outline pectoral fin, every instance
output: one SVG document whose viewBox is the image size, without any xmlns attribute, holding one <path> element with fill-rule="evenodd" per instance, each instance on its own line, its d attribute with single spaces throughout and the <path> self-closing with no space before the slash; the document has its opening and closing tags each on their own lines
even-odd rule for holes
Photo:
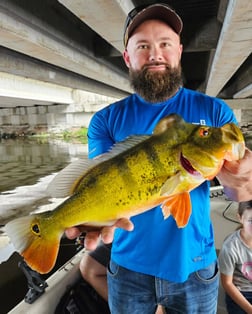
<svg viewBox="0 0 252 314">
<path fill-rule="evenodd" d="M 189 220 L 191 213 L 191 204 L 190 197 L 189 193 L 185 192 L 185 193 L 178 194 L 175 196 L 170 197 L 165 200 L 161 207 L 165 219 L 172 215 L 175 220 L 178 227 L 178 228 L 182 228 L 186 226 Z"/>
<path fill-rule="evenodd" d="M 176 188 L 180 185 L 181 181 L 181 175 L 179 171 L 178 173 L 177 173 L 166 180 L 166 181 L 163 185 L 160 191 L 160 195 L 165 196 L 165 195 L 169 195 L 173 193 L 175 193 Z"/>
</svg>

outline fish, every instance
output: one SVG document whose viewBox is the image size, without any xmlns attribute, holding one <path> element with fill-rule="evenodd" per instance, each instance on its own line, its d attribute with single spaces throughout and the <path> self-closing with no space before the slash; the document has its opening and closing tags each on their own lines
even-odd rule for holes
<svg viewBox="0 0 252 314">
<path fill-rule="evenodd" d="M 244 155 L 245 147 L 243 134 L 237 125 L 229 123 L 221 127 L 213 127 L 188 123 L 180 116 L 176 114 L 171 114 L 160 120 L 151 135 L 145 135 L 131 136 L 125 140 L 114 145 L 109 152 L 103 154 L 93 159 L 82 158 L 70 164 L 58 173 L 48 186 L 48 192 L 55 197 L 66 197 L 66 199 L 53 210 L 17 218 L 7 223 L 4 229 L 16 249 L 32 269 L 42 274 L 48 273 L 54 267 L 57 257 L 61 238 L 67 228 L 78 225 L 95 226 L 110 226 L 119 218 L 130 218 L 160 205 L 164 219 L 174 219 L 178 228 L 184 228 L 188 223 L 192 210 L 190 195 L 190 191 L 194 189 L 207 180 L 212 180 L 219 172 L 225 160 L 231 161 L 241 159 Z"/>
</svg>

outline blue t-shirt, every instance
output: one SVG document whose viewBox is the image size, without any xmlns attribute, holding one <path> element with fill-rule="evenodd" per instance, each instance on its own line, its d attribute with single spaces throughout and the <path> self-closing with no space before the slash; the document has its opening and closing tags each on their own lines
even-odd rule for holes
<svg viewBox="0 0 252 314">
<path fill-rule="evenodd" d="M 117 229 L 115 235 L 112 248 L 111 258 L 118 264 L 128 269 L 176 282 L 184 282 L 192 272 L 206 267 L 216 259 L 216 254 L 214 244 L 213 230 L 210 218 L 209 182 L 205 182 L 191 192 L 192 212 L 188 225 L 184 228 L 178 229 L 172 216 L 165 220 L 159 206 L 155 208 L 131 218 L 135 226 L 133 231 L 129 232 L 122 229 Z M 95 114 L 91 120 L 88 132 L 89 144 L 89 157 L 92 158 L 107 151 L 115 143 L 123 140 L 130 135 L 145 134 L 152 134 L 153 130 L 160 119 L 172 113 L 180 114 L 186 122 L 218 127 L 230 122 L 237 122 L 231 109 L 221 100 L 185 88 L 182 88 L 171 98 L 161 103 L 148 103 L 137 94 L 133 94 L 128 97 L 110 105 Z"/>
</svg>

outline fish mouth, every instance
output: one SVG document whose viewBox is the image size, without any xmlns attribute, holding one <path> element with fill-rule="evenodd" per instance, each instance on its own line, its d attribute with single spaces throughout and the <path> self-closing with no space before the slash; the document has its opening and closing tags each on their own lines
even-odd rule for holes
<svg viewBox="0 0 252 314">
<path fill-rule="evenodd" d="M 195 169 L 193 167 L 189 160 L 184 157 L 182 153 L 180 156 L 180 161 L 183 168 L 189 173 L 194 176 L 200 176 L 201 174 Z"/>
</svg>

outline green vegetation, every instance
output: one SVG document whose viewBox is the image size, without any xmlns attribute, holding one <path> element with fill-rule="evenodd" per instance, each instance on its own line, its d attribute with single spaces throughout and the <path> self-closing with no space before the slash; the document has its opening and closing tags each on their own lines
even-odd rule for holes
<svg viewBox="0 0 252 314">
<path fill-rule="evenodd" d="M 63 133 L 63 139 L 66 141 L 76 140 L 76 139 L 80 141 L 81 143 L 86 144 L 87 142 L 87 128 L 80 128 L 80 129 L 69 131 L 70 130 L 65 130 Z"/>
<path fill-rule="evenodd" d="M 41 141 L 42 142 L 46 141 L 45 142 L 49 139 L 61 139 L 67 142 L 75 142 L 77 141 L 83 144 L 87 144 L 87 128 L 84 127 L 82 128 L 70 130 L 66 130 L 61 133 L 50 133 L 44 132 L 38 133 L 27 137 L 33 138 L 37 138 L 36 139 Z"/>
</svg>

